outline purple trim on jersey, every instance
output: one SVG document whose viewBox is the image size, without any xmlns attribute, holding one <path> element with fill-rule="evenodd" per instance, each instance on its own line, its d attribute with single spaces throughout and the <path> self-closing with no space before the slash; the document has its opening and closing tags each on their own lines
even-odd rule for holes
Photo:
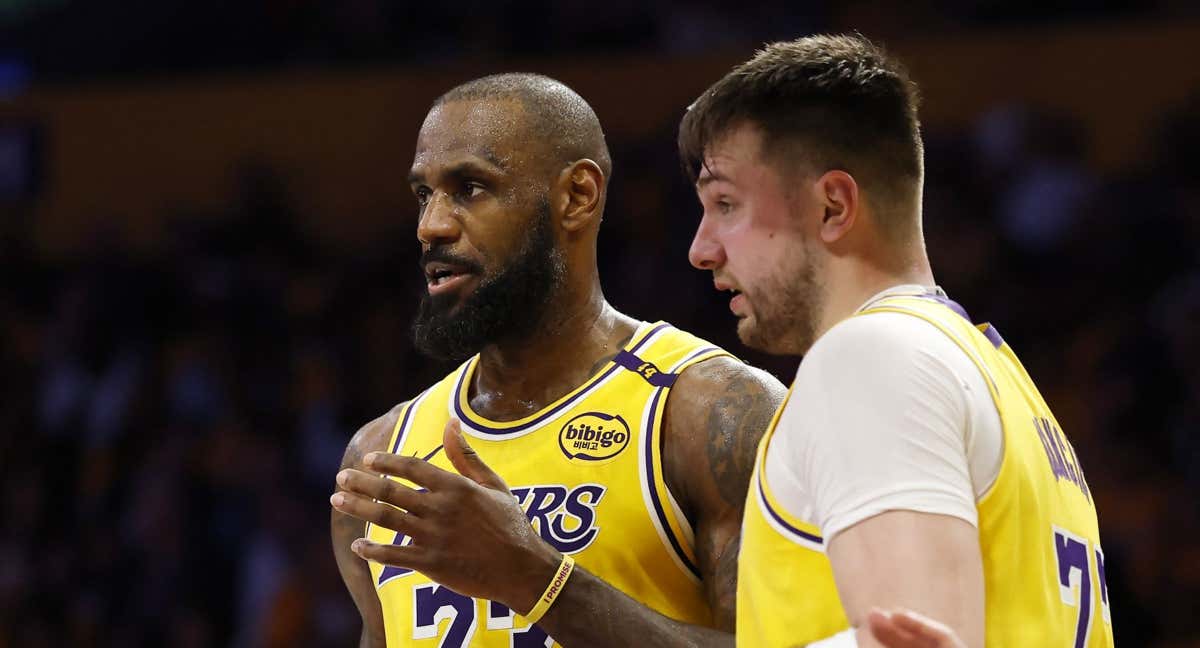
<svg viewBox="0 0 1200 648">
<path fill-rule="evenodd" d="M 790 532 L 807 540 L 818 544 L 823 545 L 823 539 L 819 536 L 802 531 L 791 524 L 771 507 L 769 498 L 766 496 L 765 487 L 763 480 L 763 474 L 766 468 L 764 462 L 759 471 L 759 477 L 757 486 L 763 507 L 773 519 Z"/>
<path fill-rule="evenodd" d="M 962 317 L 974 326 L 975 324 L 969 315 L 961 305 L 947 297 L 933 294 L 927 294 L 918 297 L 935 301 L 945 306 Z M 998 332 L 989 324 L 985 324 L 981 332 L 995 348 L 999 349 L 1004 343 Z"/>
<path fill-rule="evenodd" d="M 702 355 L 713 352 L 720 352 L 724 353 L 723 350 L 715 346 L 707 346 L 709 347 L 704 347 L 690 355 L 677 365 L 677 367 L 685 367 L 689 364 L 696 358 Z M 678 373 L 674 374 L 678 376 Z"/>
<path fill-rule="evenodd" d="M 669 373 L 664 373 L 653 364 L 645 361 L 636 355 L 622 349 L 613 359 L 614 363 L 630 371 L 640 375 L 654 387 L 672 387 L 679 374 Z"/>
<path fill-rule="evenodd" d="M 433 450 L 425 456 L 421 458 L 421 461 L 429 462 L 437 453 L 443 449 L 444 445 L 439 445 Z"/>
<path fill-rule="evenodd" d="M 628 350 L 632 353 L 637 351 L 652 337 L 662 330 L 670 328 L 670 324 L 663 323 L 654 328 L 635 345 Z"/>
<path fill-rule="evenodd" d="M 576 402 L 580 396 L 621 368 L 621 365 L 614 364 L 605 371 L 591 380 L 583 387 L 579 389 L 573 397 L 550 409 L 543 412 L 534 419 L 524 424 L 509 428 L 504 428 L 489 426 L 481 422 L 475 417 L 469 415 L 461 406 L 461 396 L 463 387 L 468 371 L 466 366 L 461 372 L 455 388 L 453 400 L 455 413 L 460 420 L 466 422 L 474 429 L 481 432 L 491 434 L 511 434 L 518 433 L 540 424 L 556 416 Z M 652 337 L 662 330 L 671 326 L 664 323 L 656 327 L 649 332 L 634 346 L 627 351 L 635 352 Z"/>
<path fill-rule="evenodd" d="M 699 569 L 695 566 L 687 556 L 670 526 L 662 503 L 658 495 L 655 479 L 653 452 L 653 444 L 658 436 L 654 434 L 656 414 L 660 398 L 667 389 L 659 388 L 655 392 L 651 402 L 649 418 L 644 431 L 646 466 L 648 479 L 647 487 L 654 510 L 672 547 L 681 561 L 696 577 L 700 577 Z"/>
<path fill-rule="evenodd" d="M 688 570 L 700 578 L 700 571 L 687 556 L 675 535 L 666 516 L 662 502 L 659 498 L 654 479 L 655 475 L 653 461 L 653 445 L 656 436 L 654 433 L 656 417 L 653 413 L 657 411 L 659 400 L 665 390 L 661 388 L 654 393 L 651 404 L 651 415 L 646 424 L 646 428 L 644 432 L 645 442 L 646 467 L 648 479 L 648 489 L 655 513 L 674 551 Z M 694 352 L 675 366 L 684 369 L 695 359 L 709 353 L 723 351 L 719 348 L 714 346 L 707 346 Z M 673 385 L 679 374 L 677 373 L 668 374 L 672 377 L 670 383 L 661 387 L 668 388 Z M 629 370 L 637 371 L 635 366 Z"/>
<path fill-rule="evenodd" d="M 998 349 L 1004 345 L 1004 341 L 997 330 L 989 324 L 984 324 L 982 330 L 982 332 L 987 339 Z"/>
<path fill-rule="evenodd" d="M 412 413 L 432 387 L 430 387 L 412 400 L 406 408 L 405 413 L 397 430 L 396 439 L 391 449 L 391 454 L 399 454 L 407 433 L 407 427 Z M 401 568 L 385 564 L 376 583 L 377 588 L 382 586 L 390 580 L 412 573 L 413 569 Z M 403 544 L 406 535 L 396 531 L 392 541 L 393 545 Z M 427 461 L 443 448 L 440 444 L 435 450 L 421 460 Z M 371 523 L 368 523 L 364 535 L 368 534 Z"/>
<path fill-rule="evenodd" d="M 395 442 L 391 452 L 393 454 L 398 454 L 405 435 L 404 433 L 410 417 L 417 403 L 420 399 L 420 395 L 415 399 L 406 407 L 405 413 L 397 430 Z"/>
<path fill-rule="evenodd" d="M 973 321 L 969 315 L 961 305 L 947 297 L 935 294 L 924 294 L 917 297 L 935 301 L 945 306 L 966 320 L 974 325 Z"/>
</svg>

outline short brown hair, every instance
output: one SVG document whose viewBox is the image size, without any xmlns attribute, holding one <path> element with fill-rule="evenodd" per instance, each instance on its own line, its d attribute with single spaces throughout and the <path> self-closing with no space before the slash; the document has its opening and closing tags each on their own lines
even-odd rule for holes
<svg viewBox="0 0 1200 648">
<path fill-rule="evenodd" d="M 801 161 L 821 173 L 833 169 L 844 170 L 886 201 L 910 196 L 922 177 L 922 147 L 917 113 L 918 93 L 905 68 L 881 48 L 860 35 L 821 35 L 770 44 L 711 86 L 690 106 L 680 125 L 678 144 L 683 163 L 694 181 L 704 165 L 705 150 L 729 131 L 749 122 L 762 132 L 764 154 L 783 161 Z"/>
</svg>

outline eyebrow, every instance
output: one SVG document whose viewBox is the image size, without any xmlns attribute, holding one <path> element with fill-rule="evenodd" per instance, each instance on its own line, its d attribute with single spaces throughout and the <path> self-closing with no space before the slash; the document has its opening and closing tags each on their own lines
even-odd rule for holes
<svg viewBox="0 0 1200 648">
<path fill-rule="evenodd" d="M 473 160 L 466 160 L 450 165 L 442 170 L 442 174 L 449 176 L 482 175 L 494 176 L 503 174 L 507 171 L 504 166 L 490 156 L 490 151 L 482 151 L 485 153 L 484 160 L 489 164 L 482 164 Z M 408 184 L 420 184 L 425 180 L 425 174 L 419 171 L 410 171 L 408 175 Z"/>
<path fill-rule="evenodd" d="M 729 178 L 719 173 L 709 170 L 708 174 L 700 176 L 696 182 L 697 189 L 701 189 L 713 182 L 726 181 L 730 181 Z"/>
</svg>

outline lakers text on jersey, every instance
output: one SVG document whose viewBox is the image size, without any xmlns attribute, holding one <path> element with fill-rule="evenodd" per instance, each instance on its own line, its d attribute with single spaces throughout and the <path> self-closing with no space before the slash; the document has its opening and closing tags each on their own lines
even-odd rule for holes
<svg viewBox="0 0 1200 648">
<path fill-rule="evenodd" d="M 389 446 L 392 452 L 421 457 L 446 470 L 453 470 L 441 449 L 443 429 L 450 417 L 458 418 L 478 455 L 506 480 L 539 536 L 593 574 L 658 612 L 689 623 L 710 623 L 710 613 L 699 581 L 690 528 L 662 479 L 661 428 L 666 400 L 677 375 L 690 365 L 728 353 L 666 323 L 642 324 L 625 348 L 591 379 L 536 414 L 511 422 L 490 421 L 471 410 L 467 392 L 479 360 L 476 356 L 403 408 Z M 384 614 L 387 646 L 519 648 L 557 646 L 547 634 L 499 603 L 465 597 L 410 570 L 370 564 Z M 367 533 L 372 541 L 404 545 L 411 540 L 390 530 L 369 525 Z"/>
</svg>

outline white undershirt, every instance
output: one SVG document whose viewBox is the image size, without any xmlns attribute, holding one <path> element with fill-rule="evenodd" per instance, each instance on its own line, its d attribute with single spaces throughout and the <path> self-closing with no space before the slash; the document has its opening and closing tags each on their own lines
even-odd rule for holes
<svg viewBox="0 0 1200 648">
<path fill-rule="evenodd" d="M 779 504 L 795 517 L 819 526 L 826 543 L 838 533 L 863 520 L 889 510 L 907 510 L 951 515 L 978 526 L 976 502 L 997 478 L 1003 453 L 1003 434 L 999 416 L 980 369 L 945 333 L 920 317 L 884 311 L 850 318 L 835 325 L 813 345 L 798 369 L 792 394 L 769 445 L 765 462 L 766 478 Z M 941 290 L 908 285 L 894 287 L 870 299 L 867 304 L 887 295 Z"/>
</svg>

